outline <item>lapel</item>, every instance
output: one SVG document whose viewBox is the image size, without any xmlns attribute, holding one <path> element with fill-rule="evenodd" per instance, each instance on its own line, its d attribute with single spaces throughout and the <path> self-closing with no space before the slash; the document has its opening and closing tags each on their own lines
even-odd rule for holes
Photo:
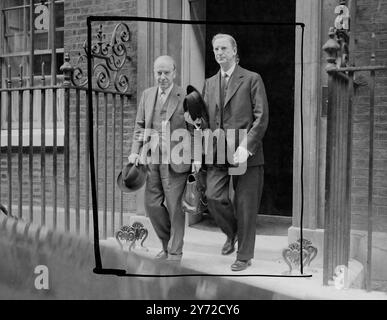
<svg viewBox="0 0 387 320">
<path fill-rule="evenodd" d="M 227 92 L 225 100 L 224 108 L 226 108 L 228 104 L 228 103 L 235 93 L 241 84 L 242 84 L 244 75 L 243 74 L 241 68 L 237 65 L 231 77 Z M 219 93 L 217 96 L 219 97 Z M 218 90 L 219 92 L 219 87 Z"/>
<path fill-rule="evenodd" d="M 156 86 L 157 87 L 152 87 L 150 92 L 146 99 L 145 104 L 145 127 L 147 128 L 151 128 L 152 126 L 152 120 L 154 112 L 156 102 L 157 98 L 157 93 L 158 87 Z"/>
<path fill-rule="evenodd" d="M 167 106 L 166 121 L 169 121 L 171 117 L 175 111 L 177 107 L 180 100 L 180 93 L 177 89 L 177 87 L 175 83 L 166 102 L 167 103 L 169 104 Z"/>
</svg>

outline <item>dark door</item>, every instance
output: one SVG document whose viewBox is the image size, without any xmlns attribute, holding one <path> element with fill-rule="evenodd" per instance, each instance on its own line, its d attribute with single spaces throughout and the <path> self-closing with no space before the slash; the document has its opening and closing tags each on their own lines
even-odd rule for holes
<svg viewBox="0 0 387 320">
<path fill-rule="evenodd" d="M 213 35 L 220 32 L 232 34 L 237 42 L 241 66 L 248 69 L 259 73 L 264 80 L 269 104 L 269 125 L 264 139 L 265 171 L 265 181 L 260 210 L 261 214 L 291 216 L 292 212 L 293 145 L 294 110 L 295 26 L 281 26 L 275 25 L 263 26 L 207 25 L 206 30 L 206 49 L 205 68 L 206 78 L 218 72 L 218 66 L 214 59 L 211 43 Z M 212 0 L 206 2 L 206 14 L 208 20 L 260 21 L 265 22 L 295 22 L 295 1 L 289 0 L 244 0 L 240 1 L 224 0 Z"/>
</svg>

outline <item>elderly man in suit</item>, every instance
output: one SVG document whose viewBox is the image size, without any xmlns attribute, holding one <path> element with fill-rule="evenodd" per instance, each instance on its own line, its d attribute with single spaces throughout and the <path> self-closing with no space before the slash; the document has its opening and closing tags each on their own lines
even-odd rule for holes
<svg viewBox="0 0 387 320">
<path fill-rule="evenodd" d="M 236 260 L 231 266 L 231 270 L 236 271 L 244 270 L 249 266 L 254 255 L 256 218 L 259 208 L 263 185 L 264 161 L 262 142 L 268 123 L 268 104 L 264 84 L 259 74 L 245 69 L 238 65 L 237 46 L 236 41 L 232 36 L 225 34 L 216 34 L 212 40 L 213 52 L 220 69 L 215 75 L 205 81 L 203 95 L 209 117 L 209 126 L 212 131 L 219 129 L 226 131 L 232 129 L 236 130 L 236 138 L 239 131 L 244 129 L 246 134 L 242 140 L 237 138 L 232 141 L 226 139 L 226 146 L 233 145 L 231 157 L 224 155 L 225 163 L 216 163 L 207 165 L 207 197 L 209 211 L 220 228 L 226 234 L 227 239 L 222 249 L 222 255 L 231 254 L 235 249 L 235 243 L 238 242 L 238 247 Z M 237 171 L 236 175 L 230 175 L 233 166 L 245 164 L 245 172 Z M 229 196 L 229 186 L 231 180 L 234 190 L 234 198 L 232 202 Z M 231 149 L 220 150 L 218 146 L 217 154 Z"/>
<path fill-rule="evenodd" d="M 176 161 L 176 157 L 171 156 L 171 152 L 178 142 L 171 140 L 171 133 L 179 129 L 184 131 L 186 127 L 183 108 L 184 90 L 175 84 L 176 68 L 173 58 L 169 56 L 159 56 L 154 63 L 154 74 L 156 86 L 147 89 L 142 93 L 137 112 L 131 153 L 128 158 L 129 163 L 147 163 L 149 171 L 146 182 L 145 193 L 145 209 L 148 215 L 157 235 L 161 241 L 162 249 L 155 259 L 173 261 L 180 261 L 183 253 L 183 243 L 185 220 L 181 205 L 181 201 L 187 177 L 190 171 L 191 165 L 190 159 L 186 162 Z M 146 155 L 150 150 L 152 154 L 151 158 Z M 152 142 L 149 148 L 149 137 Z M 191 145 L 187 145 L 188 150 Z"/>
</svg>

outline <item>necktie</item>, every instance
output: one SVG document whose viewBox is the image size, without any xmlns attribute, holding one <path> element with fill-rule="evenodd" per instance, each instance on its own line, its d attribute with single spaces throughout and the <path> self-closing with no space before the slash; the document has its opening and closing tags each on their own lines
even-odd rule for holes
<svg viewBox="0 0 387 320">
<path fill-rule="evenodd" d="M 162 106 L 165 102 L 166 95 L 165 91 L 161 91 L 160 96 L 160 102 Z"/>
<path fill-rule="evenodd" d="M 229 74 L 224 74 L 221 78 L 221 103 L 222 107 L 224 107 L 224 103 L 226 98 L 227 91 L 228 75 Z"/>
<path fill-rule="evenodd" d="M 223 128 L 223 110 L 226 97 L 227 89 L 227 84 L 228 76 L 229 75 L 225 74 L 221 76 L 220 91 L 220 128 Z"/>
</svg>

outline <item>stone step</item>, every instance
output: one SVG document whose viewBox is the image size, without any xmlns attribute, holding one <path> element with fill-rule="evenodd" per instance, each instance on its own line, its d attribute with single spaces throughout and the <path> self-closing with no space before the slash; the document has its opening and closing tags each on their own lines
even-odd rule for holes
<svg viewBox="0 0 387 320">
<path fill-rule="evenodd" d="M 200 254 L 220 255 L 221 249 L 227 237 L 217 228 L 210 230 L 203 230 L 193 227 L 186 227 L 184 242 L 184 252 L 190 252 Z M 255 257 L 259 259 L 273 261 L 282 260 L 282 250 L 288 246 L 288 241 L 286 236 L 256 235 L 255 250 Z M 148 236 L 144 242 L 144 246 L 150 248 L 154 248 L 160 251 L 161 249 L 161 244 L 148 218 L 144 216 L 131 216 L 129 222 L 130 226 L 135 222 L 141 222 L 148 231 Z M 108 238 L 109 241 L 118 242 L 113 238 Z"/>
</svg>

